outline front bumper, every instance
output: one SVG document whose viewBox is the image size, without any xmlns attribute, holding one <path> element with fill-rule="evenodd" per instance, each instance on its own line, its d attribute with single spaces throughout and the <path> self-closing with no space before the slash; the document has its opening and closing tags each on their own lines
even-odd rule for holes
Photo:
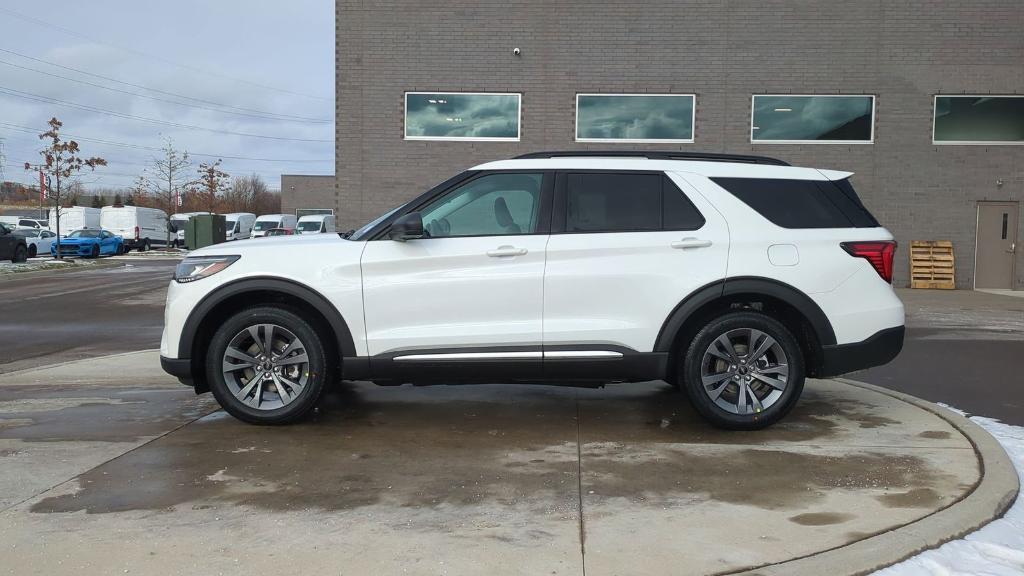
<svg viewBox="0 0 1024 576">
<path fill-rule="evenodd" d="M 60 248 L 60 254 L 63 256 L 90 256 L 92 253 L 93 245 L 82 245 L 74 244 L 72 245 L 61 243 Z M 51 255 L 55 257 L 57 254 L 56 242 L 51 247 L 50 251 Z"/>
<path fill-rule="evenodd" d="M 897 326 L 880 331 L 860 342 L 837 345 L 823 346 L 822 350 L 823 356 L 821 370 L 815 375 L 819 377 L 830 377 L 885 364 L 894 359 L 902 349 L 905 333 L 905 326 Z"/>
</svg>

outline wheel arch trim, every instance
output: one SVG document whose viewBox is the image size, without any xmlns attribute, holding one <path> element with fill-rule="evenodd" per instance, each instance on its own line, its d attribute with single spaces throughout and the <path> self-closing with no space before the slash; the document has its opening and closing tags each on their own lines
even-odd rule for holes
<svg viewBox="0 0 1024 576">
<path fill-rule="evenodd" d="M 690 294 L 675 307 L 663 324 L 655 342 L 654 352 L 672 352 L 673 345 L 681 329 L 697 311 L 719 299 L 733 295 L 746 294 L 759 295 L 771 297 L 790 305 L 805 317 L 815 332 L 819 343 L 823 346 L 836 344 L 835 332 L 828 318 L 819 306 L 809 297 L 790 285 L 776 280 L 760 277 L 735 277 L 716 281 L 706 285 Z"/>
<path fill-rule="evenodd" d="M 338 348 L 338 352 L 341 357 L 356 356 L 356 347 L 350 330 L 341 313 L 320 293 L 309 287 L 294 281 L 279 278 L 255 277 L 233 281 L 219 287 L 205 296 L 191 311 L 183 326 L 179 341 L 178 358 L 191 358 L 196 335 L 201 325 L 210 312 L 227 299 L 248 292 L 278 292 L 300 299 L 314 308 L 325 318 L 334 333 Z"/>
</svg>

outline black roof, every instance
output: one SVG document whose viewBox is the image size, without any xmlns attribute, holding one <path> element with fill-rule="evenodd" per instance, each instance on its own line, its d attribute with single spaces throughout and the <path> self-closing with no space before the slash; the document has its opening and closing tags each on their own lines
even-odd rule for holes
<svg viewBox="0 0 1024 576">
<path fill-rule="evenodd" d="M 786 161 L 764 156 L 680 151 L 604 150 L 579 150 L 577 151 L 544 151 L 525 154 L 515 157 L 515 159 L 531 159 L 569 157 L 628 157 L 664 160 L 687 160 L 742 163 L 784 166 L 791 166 Z"/>
</svg>

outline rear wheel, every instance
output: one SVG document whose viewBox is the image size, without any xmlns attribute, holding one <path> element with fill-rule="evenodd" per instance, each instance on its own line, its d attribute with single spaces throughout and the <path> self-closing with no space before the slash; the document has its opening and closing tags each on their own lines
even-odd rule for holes
<svg viewBox="0 0 1024 576">
<path fill-rule="evenodd" d="M 146 239 L 143 244 L 141 251 L 146 252 L 144 251 L 149 251 L 151 248 L 149 239 Z"/>
<path fill-rule="evenodd" d="M 792 409 L 801 394 L 804 383 L 804 365 L 802 352 L 796 339 L 782 323 L 767 315 L 751 311 L 728 313 L 712 320 L 695 336 L 685 354 L 680 372 L 683 376 L 682 384 L 696 410 L 707 420 L 718 427 L 736 430 L 752 430 L 764 428 L 778 421 Z"/>
<path fill-rule="evenodd" d="M 328 359 L 322 340 L 312 325 L 289 308 L 261 306 L 244 310 L 229 318 L 213 336 L 206 361 L 207 378 L 214 396 L 227 412 L 244 421 L 257 424 L 283 424 L 293 422 L 307 415 L 316 406 L 330 374 Z"/>
<path fill-rule="evenodd" d="M 15 263 L 23 263 L 27 261 L 28 253 L 27 249 L 24 245 L 20 245 L 15 248 L 12 260 Z"/>
<path fill-rule="evenodd" d="M 125 248 L 123 244 L 118 244 L 115 251 L 115 255 L 123 255 L 125 252 Z"/>
</svg>

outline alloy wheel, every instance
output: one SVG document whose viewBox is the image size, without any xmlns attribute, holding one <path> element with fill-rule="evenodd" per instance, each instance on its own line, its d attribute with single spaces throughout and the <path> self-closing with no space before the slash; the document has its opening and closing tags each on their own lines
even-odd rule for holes
<svg viewBox="0 0 1024 576">
<path fill-rule="evenodd" d="M 751 328 L 740 328 L 727 331 L 711 342 L 702 358 L 701 377 L 701 387 L 710 399 L 720 408 L 731 413 L 740 415 L 760 413 L 774 404 L 781 398 L 790 381 L 788 359 L 780 343 L 767 333 Z"/>
<path fill-rule="evenodd" d="M 222 372 L 229 391 L 241 402 L 247 406 L 258 410 L 272 410 L 286 406 L 301 395 L 309 379 L 309 360 L 305 346 L 294 333 L 277 324 L 256 324 L 241 330 L 229 342 L 222 359 Z"/>
</svg>

